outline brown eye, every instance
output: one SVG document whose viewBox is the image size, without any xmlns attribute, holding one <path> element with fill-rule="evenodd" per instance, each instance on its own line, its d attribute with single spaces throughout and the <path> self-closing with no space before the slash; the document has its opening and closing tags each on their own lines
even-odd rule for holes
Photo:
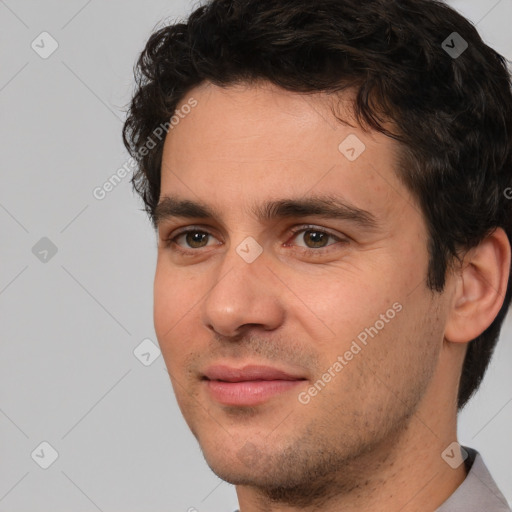
<svg viewBox="0 0 512 512">
<path fill-rule="evenodd" d="M 198 248 L 206 246 L 207 241 L 209 234 L 204 232 L 198 231 L 190 231 L 183 234 L 185 236 L 185 240 L 188 246 L 192 248 Z"/>
<path fill-rule="evenodd" d="M 321 231 L 312 230 L 308 230 L 303 232 L 303 239 L 307 246 L 313 248 L 318 248 L 325 247 L 331 235 Z"/>
<path fill-rule="evenodd" d="M 295 245 L 304 249 L 309 249 L 313 250 L 326 248 L 334 243 L 343 241 L 340 238 L 326 231 L 313 227 L 302 227 L 294 232 L 293 240 L 295 240 Z M 329 242 L 329 240 L 333 240 L 333 242 Z"/>
<path fill-rule="evenodd" d="M 175 235 L 171 235 L 167 240 L 166 245 L 168 247 L 174 246 L 175 249 L 183 252 L 190 251 L 194 252 L 194 250 L 205 248 L 212 245 L 217 245 L 215 237 L 208 232 L 195 228 L 197 229 L 190 229 L 184 230 Z"/>
</svg>

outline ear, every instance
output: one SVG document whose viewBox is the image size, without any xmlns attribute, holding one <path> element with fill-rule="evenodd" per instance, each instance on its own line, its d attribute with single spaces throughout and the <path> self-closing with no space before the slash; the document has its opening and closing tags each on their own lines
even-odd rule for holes
<svg viewBox="0 0 512 512">
<path fill-rule="evenodd" d="M 502 306 L 506 292 L 509 277 L 511 261 L 511 247 L 507 236 L 502 228 L 497 228 L 476 247 L 472 249 L 465 255 L 461 268 L 454 276 L 455 282 L 450 311 L 447 320 L 445 332 L 445 337 L 449 342 L 465 343 L 470 341 L 478 336 L 493 322 Z"/>
</svg>

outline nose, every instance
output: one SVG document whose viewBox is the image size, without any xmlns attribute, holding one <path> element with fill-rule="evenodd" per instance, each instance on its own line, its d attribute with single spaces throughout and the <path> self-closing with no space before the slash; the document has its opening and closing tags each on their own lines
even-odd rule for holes
<svg viewBox="0 0 512 512">
<path fill-rule="evenodd" d="M 230 248 L 223 261 L 216 269 L 213 283 L 202 304 L 202 320 L 204 325 L 218 334 L 229 337 L 235 337 L 249 326 L 259 328 L 263 330 L 272 330 L 277 328 L 283 323 L 285 316 L 285 310 L 279 295 L 279 281 L 274 274 L 268 267 L 264 252 L 255 260 L 250 263 L 241 258 L 234 248 Z"/>
</svg>

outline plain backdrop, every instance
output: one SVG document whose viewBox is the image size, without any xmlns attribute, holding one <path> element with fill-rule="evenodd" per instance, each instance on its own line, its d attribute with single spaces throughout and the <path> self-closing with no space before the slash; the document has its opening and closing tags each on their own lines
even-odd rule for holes
<svg viewBox="0 0 512 512">
<path fill-rule="evenodd" d="M 229 512 L 238 506 L 234 488 L 216 477 L 207 466 L 178 409 L 162 357 L 157 357 L 152 315 L 152 290 L 157 241 L 138 198 L 132 193 L 128 176 L 100 201 L 92 194 L 129 159 L 120 139 L 125 107 L 133 91 L 132 66 L 152 31 L 161 21 L 185 17 L 197 4 L 175 0 L 131 1 L 67 0 L 0 0 L 0 140 L 1 154 L 0 231 L 2 239 L 0 257 L 0 512 L 170 511 Z M 460 442 L 479 449 L 507 499 L 512 502 L 512 323 L 509 316 L 483 387 L 460 416 Z M 475 23 L 486 42 L 510 59 L 512 55 L 512 1 L 459 0 L 450 3 Z"/>
</svg>

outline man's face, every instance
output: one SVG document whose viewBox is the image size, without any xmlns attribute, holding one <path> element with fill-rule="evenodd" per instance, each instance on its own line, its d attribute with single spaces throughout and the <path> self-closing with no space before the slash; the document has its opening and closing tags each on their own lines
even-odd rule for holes
<svg viewBox="0 0 512 512">
<path fill-rule="evenodd" d="M 222 478 L 236 484 L 287 488 L 322 479 L 336 470 L 394 443 L 420 405 L 436 371 L 446 317 L 441 295 L 433 295 L 425 284 L 428 259 L 426 226 L 415 202 L 396 176 L 396 144 L 384 135 L 346 126 L 335 120 L 326 95 L 301 96 L 269 85 L 220 88 L 209 83 L 193 90 L 182 103 L 193 97 L 198 103 L 168 134 L 163 153 L 160 202 L 166 197 L 200 204 L 212 211 L 212 216 L 161 216 L 154 296 L 155 328 L 181 411 L 200 444 L 208 464 Z M 336 215 L 314 213 L 312 200 L 323 199 L 322 205 L 346 204 Z M 267 203 L 287 200 L 295 203 L 264 210 Z M 166 246 L 164 240 L 171 238 L 176 242 Z"/>
</svg>

